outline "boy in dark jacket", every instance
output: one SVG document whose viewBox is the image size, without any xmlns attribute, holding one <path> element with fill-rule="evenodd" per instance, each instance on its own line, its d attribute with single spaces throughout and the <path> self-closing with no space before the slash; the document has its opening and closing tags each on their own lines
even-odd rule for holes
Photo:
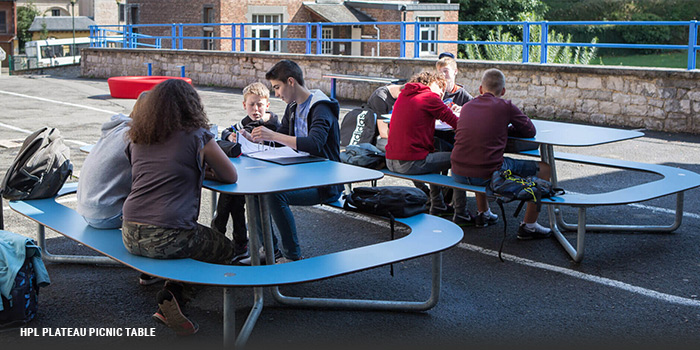
<svg viewBox="0 0 700 350">
<path fill-rule="evenodd" d="M 250 133 L 253 142 L 271 141 L 333 161 L 340 162 L 339 106 L 337 101 L 330 99 L 319 90 L 308 90 L 304 85 L 303 74 L 300 67 L 294 62 L 289 60 L 282 60 L 273 66 L 266 74 L 266 78 L 271 84 L 277 96 L 288 104 L 279 129 L 274 131 L 263 126 L 257 127 Z M 321 187 L 270 194 L 262 196 L 263 204 L 271 215 L 278 229 L 282 244 L 281 252 L 277 250 L 277 238 L 273 234 L 273 241 L 277 263 L 302 259 L 294 218 L 288 205 L 313 205 L 332 202 L 338 200 L 343 188 L 341 184 Z M 258 229 L 262 225 L 255 225 Z"/>
<path fill-rule="evenodd" d="M 222 131 L 221 139 L 236 142 L 236 132 L 251 132 L 255 127 L 262 126 L 274 131 L 278 129 L 280 125 L 278 115 L 268 111 L 269 105 L 269 89 L 261 83 L 257 82 L 246 86 L 243 90 L 243 106 L 248 115 L 240 122 Z M 245 197 L 241 195 L 222 194 L 219 197 L 216 212 L 211 226 L 225 235 L 229 214 L 233 222 L 234 263 L 248 256 L 247 239 L 247 229 L 245 221 Z"/>
</svg>

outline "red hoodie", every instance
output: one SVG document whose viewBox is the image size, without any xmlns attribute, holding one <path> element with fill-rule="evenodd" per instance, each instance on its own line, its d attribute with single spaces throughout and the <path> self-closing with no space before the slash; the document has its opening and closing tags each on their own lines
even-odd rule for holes
<svg viewBox="0 0 700 350">
<path fill-rule="evenodd" d="M 450 108 L 446 106 L 438 95 L 431 91 L 429 87 L 419 83 L 408 83 L 403 88 L 395 103 L 390 124 L 390 135 L 386 149 L 386 158 L 394 160 L 421 160 L 426 158 L 428 154 L 434 151 L 433 141 L 436 119 L 439 119 L 456 129 L 458 118 Z"/>
</svg>

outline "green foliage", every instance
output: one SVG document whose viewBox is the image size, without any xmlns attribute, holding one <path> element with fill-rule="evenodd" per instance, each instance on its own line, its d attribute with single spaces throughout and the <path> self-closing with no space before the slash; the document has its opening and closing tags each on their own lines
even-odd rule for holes
<svg viewBox="0 0 700 350">
<path fill-rule="evenodd" d="M 522 45 L 484 45 L 482 46 L 470 44 L 466 45 L 465 52 L 467 58 L 475 60 L 489 60 L 513 62 L 522 62 Z M 592 63 L 597 54 L 597 48 L 591 47 L 547 46 L 547 62 L 551 63 L 566 64 L 577 64 L 586 65 Z M 500 26 L 489 32 L 487 41 L 514 42 L 518 42 L 522 40 L 505 31 Z M 565 43 L 571 43 L 572 39 L 570 34 L 565 36 L 554 31 L 549 31 L 548 42 Z M 539 42 L 541 37 L 541 26 L 531 26 L 530 35 L 530 42 Z M 528 62 L 539 62 L 541 53 L 537 46 L 531 46 Z M 596 43 L 598 38 L 594 38 L 591 43 Z M 473 41 L 477 40 L 476 36 L 472 36 Z"/>
<path fill-rule="evenodd" d="M 700 20 L 700 7 L 697 0 L 632 0 L 628 1 L 614 0 L 543 0 L 549 7 L 546 18 L 550 21 L 575 21 L 606 20 L 610 21 L 647 20 L 682 21 Z M 678 44 L 688 44 L 688 30 L 681 27 L 655 26 L 620 26 L 571 26 L 561 27 L 560 31 L 572 34 L 575 41 L 581 41 L 594 36 L 600 38 L 601 42 L 610 43 L 633 43 Z M 641 50 L 609 49 L 603 49 L 600 54 L 638 54 Z M 665 49 L 658 52 L 667 52 Z"/>
<path fill-rule="evenodd" d="M 542 18 L 547 10 L 547 5 L 541 0 L 459 0 L 460 9 L 459 12 L 459 21 L 521 21 L 525 18 Z M 465 40 L 476 37 L 479 40 L 485 40 L 491 31 L 496 29 L 495 26 L 477 25 L 472 26 L 464 25 L 460 25 L 458 29 L 458 36 L 459 40 Z M 522 37 L 522 27 L 517 25 L 500 28 L 502 32 L 518 37 Z M 458 57 L 465 57 L 466 45 L 459 44 Z M 446 0 L 421 0 L 422 3 L 446 3 Z"/>
<path fill-rule="evenodd" d="M 644 44 L 667 44 L 671 39 L 671 28 L 668 26 L 619 26 L 617 29 L 621 36 L 627 43 Z M 652 13 L 638 13 L 632 15 L 631 20 L 636 21 L 661 21 L 662 18 Z M 660 50 L 643 50 L 643 52 L 648 53 L 658 52 Z"/>
<path fill-rule="evenodd" d="M 24 52 L 24 43 L 32 40 L 32 34 L 28 31 L 33 21 L 36 16 L 41 14 L 37 8 L 32 1 L 28 1 L 28 2 L 25 6 L 21 6 L 17 8 L 17 28 L 19 43 L 19 48 L 20 52 Z"/>
</svg>

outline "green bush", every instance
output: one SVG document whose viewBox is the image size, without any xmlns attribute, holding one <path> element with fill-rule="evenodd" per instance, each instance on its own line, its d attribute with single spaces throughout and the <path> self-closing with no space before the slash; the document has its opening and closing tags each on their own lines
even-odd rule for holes
<svg viewBox="0 0 700 350">
<path fill-rule="evenodd" d="M 627 43 L 634 44 L 668 44 L 671 39 L 671 28 L 668 26 L 652 26 L 622 25 L 616 27 L 621 36 Z M 663 19 L 657 15 L 650 13 L 638 13 L 631 16 L 631 21 L 660 21 Z M 662 51 L 663 50 L 642 49 L 644 50 L 639 50 L 640 53 L 650 53 Z"/>
</svg>

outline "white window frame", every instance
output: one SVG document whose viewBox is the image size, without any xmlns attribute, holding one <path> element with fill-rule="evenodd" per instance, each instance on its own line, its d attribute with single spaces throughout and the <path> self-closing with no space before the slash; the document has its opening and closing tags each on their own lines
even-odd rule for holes
<svg viewBox="0 0 700 350">
<path fill-rule="evenodd" d="M 275 38 L 281 38 L 282 32 L 281 25 L 276 25 L 264 24 L 267 23 L 281 23 L 282 18 L 282 14 L 253 14 L 251 23 L 257 23 L 251 26 L 251 37 L 261 39 L 266 38 L 270 39 Z M 277 53 L 281 52 L 281 41 L 277 40 L 253 40 L 252 51 L 257 52 L 273 52 Z M 262 44 L 266 42 L 269 44 L 267 51 L 262 48 Z M 270 36 L 262 36 L 262 32 L 267 32 Z"/>
<path fill-rule="evenodd" d="M 438 40 L 438 28 L 437 24 L 429 24 L 427 25 L 419 25 L 419 39 L 424 40 Z M 430 55 L 437 55 L 437 51 L 438 43 L 423 43 L 421 42 L 419 46 L 419 56 Z M 417 17 L 417 22 L 438 22 L 440 19 L 440 17 L 425 16 Z"/>
<path fill-rule="evenodd" d="M 333 54 L 333 46 L 334 42 L 330 41 L 324 41 L 322 42 L 321 43 L 321 53 L 325 55 L 328 55 Z M 322 39 L 333 39 L 333 28 L 322 28 Z"/>
</svg>

